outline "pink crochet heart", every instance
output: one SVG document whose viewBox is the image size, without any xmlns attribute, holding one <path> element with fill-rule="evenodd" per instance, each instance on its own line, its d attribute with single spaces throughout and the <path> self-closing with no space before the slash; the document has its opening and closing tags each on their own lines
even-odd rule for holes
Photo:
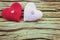
<svg viewBox="0 0 60 40">
<path fill-rule="evenodd" d="M 29 3 L 25 6 L 24 13 L 24 21 L 35 21 L 42 18 L 43 14 L 40 10 L 37 10 L 35 4 L 31 2 Z"/>
</svg>

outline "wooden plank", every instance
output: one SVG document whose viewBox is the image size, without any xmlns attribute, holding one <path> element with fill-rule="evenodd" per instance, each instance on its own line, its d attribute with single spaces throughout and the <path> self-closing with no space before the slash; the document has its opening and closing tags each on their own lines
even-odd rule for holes
<svg viewBox="0 0 60 40">
<path fill-rule="evenodd" d="M 7 35 L 7 36 L 11 34 L 13 35 L 13 34 L 20 34 L 20 35 L 22 34 L 24 35 L 23 33 L 26 33 L 27 35 L 29 35 L 29 33 L 36 34 L 37 35 L 37 34 L 47 34 L 47 35 L 52 35 L 55 34 L 55 30 L 50 30 L 50 29 L 41 29 L 39 30 L 39 29 L 24 29 L 24 30 L 18 30 L 18 31 L 14 31 L 14 32 L 2 32 L 0 31 L 0 36 L 6 36 Z M 42 32 L 43 31 L 43 32 Z M 21 34 L 20 33 L 21 33 Z"/>
<path fill-rule="evenodd" d="M 58 24 L 60 23 L 60 21 L 56 21 L 52 20 L 54 21 L 48 21 L 50 20 L 46 21 L 45 20 L 43 21 L 40 20 L 36 23 L 47 23 L 45 24 L 49 23 Z M 1 19 L 0 22 L 7 22 L 7 20 L 3 19 L 5 20 Z"/>
<path fill-rule="evenodd" d="M 0 0 L 1 1 L 24 1 L 22 0 Z"/>
<path fill-rule="evenodd" d="M 60 37 L 60 30 L 56 30 L 56 35 L 57 33 Z"/>
<path fill-rule="evenodd" d="M 44 15 L 43 17 L 52 17 L 52 18 L 56 17 L 59 18 L 60 16 L 60 12 L 43 12 L 43 16 Z"/>
<path fill-rule="evenodd" d="M 22 40 L 22 39 L 32 39 L 35 38 L 36 39 L 36 38 L 52 39 L 51 37 L 52 37 L 52 35 L 47 35 L 47 34 L 37 34 L 36 36 L 35 34 L 32 35 L 33 34 L 29 35 L 28 34 L 26 35 L 26 33 L 24 33 L 24 34 L 22 33 L 23 35 L 19 35 L 19 33 L 16 34 L 14 33 L 7 36 L 0 36 L 1 39 L 4 39 L 7 40 L 7 39 L 9 40 L 11 39 L 14 40 L 17 39 L 17 40 Z M 35 36 L 34 35 L 35 35 Z M 39 35 L 39 36 L 38 36 Z M 32 36 L 32 37 L 31 37 Z"/>
<path fill-rule="evenodd" d="M 44 0 L 42 1 L 49 2 L 60 2 L 60 0 Z"/>
<path fill-rule="evenodd" d="M 60 6 L 59 4 L 58 7 L 55 8 L 60 10 Z"/>
<path fill-rule="evenodd" d="M 42 21 L 60 21 L 60 18 L 41 18 L 43 19 L 39 19 Z"/>
<path fill-rule="evenodd" d="M 0 22 L 3 22 L 8 21 L 2 18 L 0 18 Z"/>
<path fill-rule="evenodd" d="M 57 36 L 56 34 L 56 39 L 59 40 L 60 40 L 60 34 L 58 34 Z"/>
<path fill-rule="evenodd" d="M 45 6 L 49 5 L 47 6 L 53 6 L 54 5 L 55 6 L 60 5 L 60 2 L 36 2 L 36 5 L 47 5 Z"/>
<path fill-rule="evenodd" d="M 49 39 L 39 38 L 34 38 L 30 39 L 23 39 L 26 40 L 47 40 Z"/>
<path fill-rule="evenodd" d="M 26 1 L 30 2 L 31 1 L 36 2 L 37 1 L 37 2 L 41 1 L 52 2 L 59 2 L 60 0 L 1 0 L 0 1 Z"/>
<path fill-rule="evenodd" d="M 49 34 L 47 35 L 51 34 L 49 35 L 55 34 L 55 30 L 45 29 L 39 29 L 41 30 L 37 29 L 25 29 L 16 31 L 12 32 L 13 33 L 19 33 L 19 31 L 22 33 L 25 32 L 23 33 L 27 32 L 30 33 L 28 32 L 32 32 L 36 34 L 38 33 L 39 35 L 39 33 L 42 34 Z M 0 32 L 1 32 L 1 31 L 0 30 Z M 43 32 L 42 33 L 42 31 L 43 31 Z M 2 31 L 2 33 L 3 33 L 3 32 Z"/>
<path fill-rule="evenodd" d="M 1 37 L 2 39 L 5 38 L 5 40 L 8 38 L 8 39 L 12 39 L 13 40 L 14 37 L 17 36 L 17 39 L 21 40 L 20 39 L 23 39 L 24 38 L 24 39 L 27 39 L 27 38 L 38 38 L 39 37 L 39 38 L 52 38 L 53 35 L 50 34 L 57 34 L 58 35 L 59 34 L 60 35 L 60 12 L 48 12 L 48 11 L 47 12 L 44 12 L 42 11 L 44 15 L 43 18 L 40 21 L 37 21 L 37 22 L 24 22 L 22 21 L 20 23 L 17 23 L 17 22 L 7 21 L 7 20 L 1 18 L 1 20 L 0 20 L 0 32 L 1 30 L 8 30 L 8 31 L 13 29 L 18 29 L 18 28 L 27 28 L 27 30 L 21 30 L 21 31 L 17 31 L 17 32 L 8 32 L 8 33 L 1 32 L 0 35 L 4 35 L 4 34 L 8 35 L 8 34 L 11 34 L 8 36 Z M 59 9 L 59 6 L 60 5 L 59 2 L 56 3 L 54 3 L 53 2 L 51 3 L 51 2 L 49 2 L 50 4 L 46 3 L 46 4 L 42 3 L 41 4 L 40 3 L 36 3 L 36 5 L 38 10 L 54 10 L 55 11 L 56 9 Z M 8 3 L 5 3 L 8 4 L 8 5 L 5 6 L 5 4 L 3 5 L 1 4 L 1 11 L 3 8 L 9 7 L 11 4 L 9 3 L 9 4 Z M 37 29 L 33 29 L 33 28 L 40 28 L 40 30 L 39 29 L 38 30 Z M 27 3 L 26 4 L 22 3 L 24 7 Z M 54 37 L 54 40 L 55 40 L 55 37 Z M 10 0 L 7 0 L 10 1 Z M 29 0 L 26 1 L 29 1 Z M 44 18 L 44 17 L 46 17 Z M 53 17 L 51 18 L 51 17 Z M 46 28 L 44 29 L 44 28 Z M 28 30 L 28 29 L 30 29 Z M 42 32 L 42 31 L 44 31 Z M 30 33 L 32 33 L 30 34 Z M 17 1 L 18 1 L 18 0 Z M 20 1 L 20 0 L 19 0 Z M 34 0 L 35 1 L 35 0 Z M 37 0 L 36 0 L 37 1 Z M 3 34 L 2 33 L 3 33 Z M 17 35 L 18 35 L 18 36 Z M 32 36 L 32 37 L 31 36 Z M 13 37 L 13 38 L 12 37 Z M 58 40 L 59 40 L 59 39 Z"/>
<path fill-rule="evenodd" d="M 49 23 L 58 24 L 60 24 L 60 21 L 38 21 L 38 23 L 47 23 L 45 24 Z"/>
<path fill-rule="evenodd" d="M 0 32 L 0 36 L 6 36 L 4 35 L 8 33 L 6 32 Z"/>
<path fill-rule="evenodd" d="M 41 23 L 38 23 L 38 22 L 24 22 L 23 21 L 18 23 L 17 22 L 13 22 L 11 21 L 9 22 L 8 20 L 7 22 L 0 22 L 0 29 L 3 29 L 3 30 L 6 29 L 7 30 L 7 29 L 18 29 L 18 28 L 48 28 L 49 29 L 51 28 L 52 29 L 60 30 L 60 23 L 59 24 L 56 24 L 56 23 L 52 23 L 49 21 L 50 23 L 47 22 L 46 20 L 46 23 L 42 23 L 42 22 L 44 22 L 43 20 Z M 54 21 L 55 22 L 55 21 Z M 60 21 L 59 22 L 60 22 Z"/>
<path fill-rule="evenodd" d="M 57 4 L 58 6 L 59 2 L 43 2 L 39 3 L 35 3 L 37 8 L 37 9 L 42 10 L 52 10 L 56 11 L 56 7 L 58 7 Z M 7 7 L 11 6 L 12 2 L 0 2 L 1 3 L 0 6 L 1 4 L 0 9 L 1 10 Z M 29 2 L 21 2 L 22 6 L 25 7 L 25 5 Z M 49 4 L 49 5 L 48 6 L 48 4 Z"/>
<path fill-rule="evenodd" d="M 56 11 L 56 8 L 54 7 L 49 7 L 45 6 L 47 7 L 37 7 L 38 10 L 51 10 Z M 0 7 L 0 11 L 1 10 L 5 8 L 10 8 L 8 7 Z"/>
<path fill-rule="evenodd" d="M 31 29 L 33 30 L 20 30 L 20 32 L 18 31 L 14 32 L 10 32 L 7 34 L 15 34 L 26 35 L 30 35 L 28 36 L 33 35 L 37 35 L 44 34 L 42 35 L 46 34 L 48 36 L 54 34 L 54 30 L 46 30 L 48 29 L 44 30 L 37 30 Z M 42 33 L 42 31 L 43 31 L 43 32 Z"/>
<path fill-rule="evenodd" d="M 60 40 L 60 38 L 57 38 L 57 40 Z"/>
<path fill-rule="evenodd" d="M 41 18 L 40 21 L 60 21 L 60 18 Z M 8 21 L 2 18 L 0 18 L 0 22 L 5 22 Z"/>
<path fill-rule="evenodd" d="M 60 18 L 60 12 L 43 12 L 42 10 L 43 16 L 43 18 Z M 1 17 L 1 12 L 0 15 Z"/>
<path fill-rule="evenodd" d="M 30 38 L 45 38 L 45 39 L 51 39 L 51 38 L 53 35 L 50 34 L 50 32 L 52 32 L 53 33 L 53 31 L 47 32 L 47 30 L 42 30 L 42 31 L 39 30 L 21 30 L 21 31 L 17 31 L 17 32 L 9 32 L 6 34 L 8 37 L 15 37 L 15 36 L 21 39 L 30 39 Z M 47 32 L 48 34 L 43 34 L 41 33 L 42 31 L 46 31 L 45 33 Z M 31 37 L 31 36 L 33 36 Z M 38 32 L 39 31 L 39 32 Z M 38 35 L 39 35 L 39 36 Z M 4 36 L 3 37 L 4 37 Z M 6 38 L 7 38 L 7 37 Z"/>
<path fill-rule="evenodd" d="M 41 1 L 50 2 L 60 2 L 60 0 L 37 0 L 37 2 Z M 31 0 L 25 0 L 28 1 L 33 1 Z M 36 0 L 32 0 L 34 1 Z"/>
<path fill-rule="evenodd" d="M 53 40 L 57 40 L 56 35 L 55 35 L 51 38 L 53 38 Z"/>
<path fill-rule="evenodd" d="M 59 2 L 35 2 L 35 4 L 39 6 L 42 5 L 44 8 L 44 5 L 49 6 L 53 6 L 53 7 L 60 4 Z M 2 7 L 5 6 L 3 7 L 12 6 L 10 5 L 14 2 L 0 2 L 1 7 Z M 18 2 L 21 3 L 23 5 L 25 5 L 29 2 Z"/>
</svg>

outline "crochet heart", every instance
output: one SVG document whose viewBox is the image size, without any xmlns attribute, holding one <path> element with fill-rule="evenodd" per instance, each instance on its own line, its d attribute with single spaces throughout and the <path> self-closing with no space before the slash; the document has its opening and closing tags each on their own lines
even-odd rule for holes
<svg viewBox="0 0 60 40">
<path fill-rule="evenodd" d="M 14 2 L 10 8 L 7 8 L 3 9 L 2 13 L 2 17 L 8 20 L 19 22 L 22 15 L 22 8 L 21 4 L 20 4 L 16 2 L 15 4 Z"/>
<path fill-rule="evenodd" d="M 41 11 L 37 10 L 35 4 L 31 2 L 29 3 L 25 6 L 24 13 L 24 21 L 35 21 L 42 18 L 43 15 Z"/>
</svg>

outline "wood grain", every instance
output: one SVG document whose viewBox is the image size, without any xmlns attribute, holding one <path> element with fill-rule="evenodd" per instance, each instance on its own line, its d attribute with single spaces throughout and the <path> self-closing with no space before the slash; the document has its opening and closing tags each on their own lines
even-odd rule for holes
<svg viewBox="0 0 60 40">
<path fill-rule="evenodd" d="M 60 0 L 0 0 L 1 1 L 10 1 L 8 2 L 13 1 L 13 2 L 16 1 L 22 1 L 31 2 L 29 1 L 36 2 L 42 1 L 49 2 L 59 2 Z"/>
<path fill-rule="evenodd" d="M 41 18 L 40 21 L 60 21 L 60 18 Z M 8 21 L 2 18 L 0 18 L 0 22 L 5 22 Z M 23 20 L 22 19 L 22 21 L 23 21 Z"/>
<path fill-rule="evenodd" d="M 42 12 L 43 14 L 43 18 L 60 18 L 60 12 Z M 1 14 L 0 12 L 0 16 L 3 16 Z"/>
<path fill-rule="evenodd" d="M 49 28 L 53 29 L 60 30 L 60 22 L 59 24 L 60 20 L 59 22 L 53 21 L 49 22 L 51 21 L 47 21 L 35 22 L 22 22 L 18 23 L 14 22 L 9 21 L 11 22 L 7 21 L 9 22 L 0 22 L 0 29 L 7 29 L 5 30 L 10 29 L 16 29 L 21 28 L 19 29 L 24 28 L 41 28 L 45 29 L 43 28 L 51 29 Z"/>
<path fill-rule="evenodd" d="M 48 5 L 48 3 L 50 3 L 50 2 L 41 2 L 41 3 L 39 3 L 37 2 L 37 3 L 35 3 L 37 8 L 39 9 L 39 8 L 44 9 L 45 8 L 49 10 L 49 8 L 52 9 L 52 10 L 55 9 L 59 3 L 59 2 L 55 2 L 53 3 L 52 1 L 51 4 Z M 0 6 L 1 7 L 0 10 L 2 10 L 3 8 L 11 6 L 13 2 L 0 2 L 0 4 L 1 6 Z M 24 8 L 25 6 L 28 2 L 20 2 Z M 55 3 L 55 4 L 54 4 Z"/>
<path fill-rule="evenodd" d="M 43 40 L 47 39 L 58 40 L 60 40 L 60 0 L 0 0 L 0 16 L 2 16 L 1 13 L 3 9 L 11 6 L 13 2 L 18 2 L 22 4 L 23 9 L 24 11 L 24 8 L 28 2 L 34 2 L 36 6 L 37 9 L 42 11 L 43 13 L 43 17 L 39 20 L 35 22 L 24 22 L 22 18 L 21 22 L 17 23 L 18 22 L 8 21 L 6 20 L 1 17 L 0 18 L 0 40 L 20 40 L 25 39 L 38 38 L 46 38 Z M 39 40 L 41 39 L 37 39 L 35 40 Z M 57 35 L 57 36 L 56 37 L 56 35 Z"/>
</svg>

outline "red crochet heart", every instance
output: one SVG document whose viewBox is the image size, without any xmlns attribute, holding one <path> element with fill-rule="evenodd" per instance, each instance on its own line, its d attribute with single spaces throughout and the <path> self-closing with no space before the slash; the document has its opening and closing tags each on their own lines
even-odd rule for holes
<svg viewBox="0 0 60 40">
<path fill-rule="evenodd" d="M 22 15 L 22 8 L 21 4 L 17 3 L 16 3 L 12 4 L 13 5 L 9 8 L 7 8 L 3 9 L 2 13 L 2 17 L 8 20 L 15 21 L 19 22 Z"/>
</svg>

